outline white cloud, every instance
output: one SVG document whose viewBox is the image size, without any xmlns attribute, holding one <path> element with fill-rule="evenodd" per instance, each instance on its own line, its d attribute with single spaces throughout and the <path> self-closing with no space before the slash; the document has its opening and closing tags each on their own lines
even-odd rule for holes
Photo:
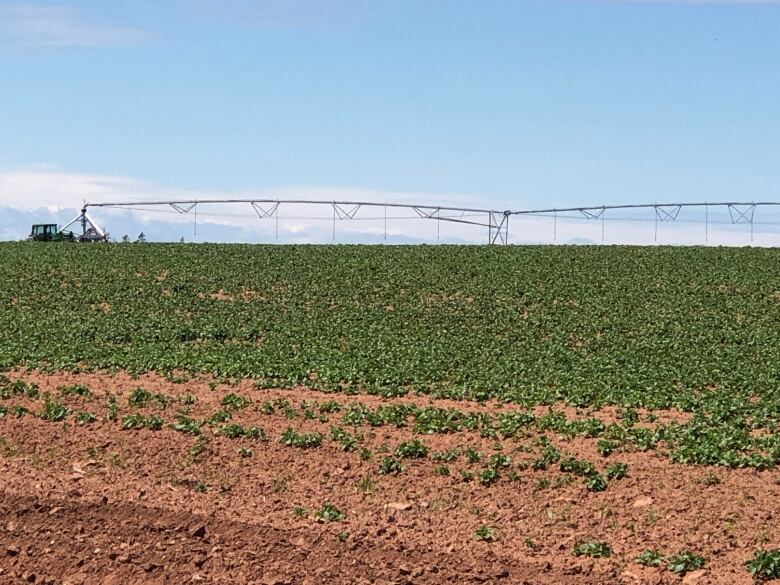
<svg viewBox="0 0 780 585">
<path fill-rule="evenodd" d="M 52 165 L 37 165 L 0 173 L 0 204 L 22 209 L 30 209 L 55 205 L 59 207 L 80 208 L 84 200 L 109 198 L 126 196 L 143 189 L 143 182 L 123 177 L 62 172 Z"/>
<path fill-rule="evenodd" d="M 42 165 L 0 172 L 0 206 L 20 210 L 23 218 L 0 229 L 0 238 L 13 239 L 24 237 L 29 223 L 41 221 L 68 221 L 85 200 L 92 202 L 246 198 L 269 199 L 350 200 L 460 206 L 498 209 L 523 207 L 523 203 L 489 202 L 463 194 L 438 195 L 313 186 L 295 186 L 239 192 L 189 191 L 163 188 L 131 177 L 66 172 L 56 167 Z M 275 217 L 259 219 L 250 205 L 200 204 L 196 213 L 181 214 L 166 206 L 133 211 L 92 208 L 90 213 L 113 235 L 144 231 L 152 239 L 203 241 L 334 242 L 332 207 L 294 204 L 283 204 L 280 208 L 278 225 Z M 605 223 L 561 213 L 556 220 L 551 217 L 512 217 L 510 223 L 510 243 L 556 243 L 704 244 L 703 210 L 687 210 L 681 213 L 679 222 L 659 222 L 656 229 L 651 210 L 641 210 L 631 217 L 615 212 L 607 212 Z M 464 242 L 485 243 L 487 228 L 418 218 L 411 209 L 388 209 L 388 220 L 385 226 L 383 206 L 360 208 L 355 218 L 336 221 L 336 242 Z M 711 209 L 709 217 L 709 244 L 751 245 L 749 225 L 732 225 L 727 211 Z M 764 208 L 756 211 L 753 245 L 780 246 L 780 208 Z M 485 221 L 484 216 L 475 216 L 476 221 Z"/>
<path fill-rule="evenodd" d="M 55 6 L 26 3 L 0 4 L 0 47 L 28 50 L 33 49 L 58 49 L 74 47 L 92 47 L 141 42 L 151 37 L 150 33 L 139 29 L 123 27 L 89 21 L 81 16 L 75 9 L 65 6 Z"/>
<path fill-rule="evenodd" d="M 296 224 L 284 223 L 282 227 L 284 230 L 292 234 L 300 234 L 304 233 L 309 229 L 311 229 L 311 226 L 307 224 L 299 224 L 301 223 Z"/>
</svg>

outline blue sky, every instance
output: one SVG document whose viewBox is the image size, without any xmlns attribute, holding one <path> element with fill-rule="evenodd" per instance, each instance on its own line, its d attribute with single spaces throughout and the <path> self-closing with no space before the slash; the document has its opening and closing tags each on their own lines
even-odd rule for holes
<svg viewBox="0 0 780 585">
<path fill-rule="evenodd" d="M 459 0 L 195 0 L 63 1 L 0 3 L 0 205 L 76 205 L 81 197 L 135 195 L 358 190 L 386 198 L 417 194 L 431 199 L 524 207 L 671 200 L 777 199 L 780 144 L 780 2 L 771 1 Z"/>
</svg>

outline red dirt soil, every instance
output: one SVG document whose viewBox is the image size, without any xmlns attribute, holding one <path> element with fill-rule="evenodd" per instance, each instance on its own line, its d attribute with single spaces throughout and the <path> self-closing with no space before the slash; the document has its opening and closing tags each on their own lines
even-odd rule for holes
<svg viewBox="0 0 780 585">
<path fill-rule="evenodd" d="M 440 464 L 429 459 L 403 459 L 404 471 L 397 475 L 379 475 L 379 461 L 403 441 L 418 437 L 433 451 L 472 446 L 488 455 L 500 452 L 518 462 L 536 457 L 530 450 L 539 434 L 531 428 L 524 438 L 498 441 L 466 431 L 444 435 L 415 436 L 410 427 L 352 427 L 341 422 L 343 411 L 327 415 L 330 420 L 304 419 L 300 403 L 334 401 L 343 405 L 358 402 L 371 407 L 401 402 L 495 413 L 513 409 L 509 405 L 433 401 L 424 397 L 384 398 L 325 393 L 309 390 L 257 390 L 250 381 L 210 388 L 207 379 L 175 384 L 160 377 L 95 374 L 43 375 L 24 371 L 11 376 L 34 382 L 73 412 L 88 411 L 98 416 L 95 423 L 49 422 L 38 417 L 44 401 L 15 397 L 2 403 L 27 407 L 29 415 L 0 417 L 0 583 L 261 583 L 637 583 L 752 583 L 743 565 L 756 548 L 780 548 L 780 472 L 691 467 L 672 463 L 662 452 L 616 453 L 605 459 L 596 453 L 596 439 L 550 437 L 562 452 L 592 461 L 599 469 L 616 460 L 629 464 L 629 475 L 601 492 L 588 492 L 579 477 L 567 484 L 556 467 L 546 471 L 521 470 L 515 482 L 505 478 L 490 486 L 462 479 L 460 470 L 476 473 L 483 467 L 462 458 L 447 464 L 450 476 L 435 473 Z M 221 409 L 221 399 L 230 392 L 252 399 L 252 405 L 233 413 L 232 423 L 264 428 L 269 442 L 213 435 L 218 426 L 203 428 L 210 439 L 202 454 L 190 454 L 198 439 L 169 428 L 179 410 L 189 409 L 188 416 L 202 421 Z M 707 557 L 706 568 L 679 577 L 664 568 L 642 567 L 633 560 L 644 549 L 656 549 L 667 555 L 687 548 Z M 307 449 L 288 447 L 277 440 L 287 427 L 325 435 L 321 447 Z M 334 424 L 361 438 L 360 445 L 374 452 L 368 461 L 328 438 Z M 129 407 L 128 396 L 138 386 L 173 398 L 167 407 Z M 160 416 L 166 422 L 161 430 L 122 430 L 121 417 L 135 413 Z M 606 541 L 613 550 L 611 558 L 574 557 L 572 547 L 582 541 Z M 257 406 L 273 398 L 286 398 L 299 416 L 289 420 L 280 409 L 264 415 Z M 314 515 L 329 501 L 347 516 L 343 521 L 319 522 Z M 61 396 L 58 384 L 86 384 L 93 397 Z M 610 422 L 616 413 L 609 409 L 588 413 L 560 408 L 571 418 L 588 415 Z M 107 394 L 118 396 L 118 421 L 105 420 Z M 474 538 L 479 526 L 495 527 L 495 539 L 487 543 Z M 654 413 L 662 420 L 686 418 L 679 412 Z M 197 400 L 188 407 L 181 398 L 189 394 Z M 240 448 L 251 449 L 251 456 L 240 456 Z"/>
</svg>

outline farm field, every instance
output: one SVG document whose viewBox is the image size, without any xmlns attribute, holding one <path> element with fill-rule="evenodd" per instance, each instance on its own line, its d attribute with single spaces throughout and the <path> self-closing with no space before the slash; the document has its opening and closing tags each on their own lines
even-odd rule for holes
<svg viewBox="0 0 780 585">
<path fill-rule="evenodd" d="M 92 246 L 0 244 L 0 472 L 0 580 L 52 583 L 464 583 L 748 583 L 780 577 L 780 251 L 769 249 L 590 247 L 425 247 L 176 245 L 128 244 Z"/>
</svg>

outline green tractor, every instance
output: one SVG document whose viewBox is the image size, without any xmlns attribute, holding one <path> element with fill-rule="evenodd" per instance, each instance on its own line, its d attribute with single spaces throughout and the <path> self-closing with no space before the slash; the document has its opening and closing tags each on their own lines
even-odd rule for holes
<svg viewBox="0 0 780 585">
<path fill-rule="evenodd" d="M 59 231 L 57 224 L 33 224 L 28 240 L 43 242 L 75 242 L 77 238 L 71 231 Z"/>
<path fill-rule="evenodd" d="M 108 242 L 108 234 L 101 229 L 87 214 L 85 206 L 81 211 L 80 215 L 60 229 L 56 224 L 34 224 L 27 239 L 32 241 L 45 242 Z M 67 229 L 76 224 L 81 226 L 81 234 L 77 234 Z"/>
</svg>

